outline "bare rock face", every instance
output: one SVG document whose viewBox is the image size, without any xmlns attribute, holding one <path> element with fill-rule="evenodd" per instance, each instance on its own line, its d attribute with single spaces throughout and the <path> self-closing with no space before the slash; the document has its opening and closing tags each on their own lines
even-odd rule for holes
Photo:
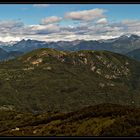
<svg viewBox="0 0 140 140">
<path fill-rule="evenodd" d="M 52 70 L 52 67 L 49 66 L 45 68 L 48 70 Z"/>
<path fill-rule="evenodd" d="M 37 65 L 38 67 L 39 63 L 43 62 L 42 61 L 42 58 L 40 58 L 36 60 L 31 62 L 32 65 Z"/>
<path fill-rule="evenodd" d="M 15 109 L 16 108 L 12 105 L 2 105 L 4 106 L 0 106 L 0 110 L 11 111 Z"/>
<path fill-rule="evenodd" d="M 95 72 L 96 66 L 92 66 L 91 69 L 94 73 L 94 70 Z"/>
<path fill-rule="evenodd" d="M 105 85 L 104 83 L 99 83 L 99 85 L 102 89 Z"/>
</svg>

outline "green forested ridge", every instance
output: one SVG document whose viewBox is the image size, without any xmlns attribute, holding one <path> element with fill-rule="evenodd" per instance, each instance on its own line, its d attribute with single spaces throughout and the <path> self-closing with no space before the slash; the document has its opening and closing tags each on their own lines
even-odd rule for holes
<svg viewBox="0 0 140 140">
<path fill-rule="evenodd" d="M 106 51 L 89 51 L 67 52 L 50 49 L 38 49 L 12 60 L 0 62 L 0 136 L 138 136 L 140 133 L 139 121 L 140 113 L 140 91 L 140 63 L 128 57 L 119 54 Z"/>
<path fill-rule="evenodd" d="M 112 104 L 101 104 L 99 105 L 98 105 L 86 107 L 78 111 L 66 113 L 62 113 L 58 112 L 54 113 L 48 112 L 49 113 L 38 114 L 24 113 L 13 111 L 0 111 L 0 136 L 139 136 L 140 134 L 140 127 L 139 123 L 140 110 L 139 108 L 135 108 L 131 106 L 124 106 Z"/>
<path fill-rule="evenodd" d="M 0 63 L 0 104 L 2 108 L 5 105 L 11 106 L 17 110 L 20 110 L 30 112 L 60 111 L 63 112 L 75 111 L 79 109 L 90 105 L 94 105 L 102 103 L 112 103 L 128 105 L 139 106 L 140 104 L 139 102 L 140 94 L 139 90 L 140 86 L 139 82 L 140 72 L 139 74 L 140 67 L 140 63 L 119 54 L 106 51 L 91 51 L 67 52 L 59 51 L 52 49 L 40 49 L 31 52 L 15 59 L 3 62 Z"/>
</svg>

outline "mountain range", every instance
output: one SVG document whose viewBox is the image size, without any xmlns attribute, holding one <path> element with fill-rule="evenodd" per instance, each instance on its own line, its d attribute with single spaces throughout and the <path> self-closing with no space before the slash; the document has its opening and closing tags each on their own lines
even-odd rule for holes
<svg viewBox="0 0 140 140">
<path fill-rule="evenodd" d="M 8 51 L 10 52 L 3 50 L 5 49 L 1 49 L 0 47 L 0 61 L 5 61 L 11 59 L 12 59 L 23 54 L 23 52 L 17 51 Z"/>
<path fill-rule="evenodd" d="M 23 40 L 16 42 L 10 42 L 8 43 L 0 42 L 0 48 L 8 52 L 16 52 L 19 54 L 21 54 L 29 52 L 36 49 L 43 48 L 51 48 L 63 51 L 71 51 L 90 50 L 105 50 L 122 54 L 126 55 L 139 60 L 139 59 L 137 56 L 135 57 L 135 50 L 138 54 L 137 49 L 140 49 L 140 36 L 132 34 L 130 35 L 123 35 L 117 38 L 110 39 L 106 40 L 88 40 L 90 41 L 84 40 L 65 41 L 50 42 L 27 39 L 29 40 Z M 6 54 L 5 57 L 0 53 L 0 58 L 1 56 L 8 59 L 9 59 L 9 55 Z M 11 57 L 14 58 L 15 56 Z M 12 56 L 11 54 L 10 56 Z"/>
</svg>

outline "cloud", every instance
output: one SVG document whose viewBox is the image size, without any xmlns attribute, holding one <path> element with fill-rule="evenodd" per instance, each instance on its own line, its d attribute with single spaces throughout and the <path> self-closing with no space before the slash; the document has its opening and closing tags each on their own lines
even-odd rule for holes
<svg viewBox="0 0 140 140">
<path fill-rule="evenodd" d="M 102 18 L 96 21 L 98 22 L 95 23 L 100 24 L 104 24 L 108 23 L 107 19 L 106 18 Z"/>
<path fill-rule="evenodd" d="M 0 24 L 0 36 L 8 36 L 9 34 L 14 35 L 16 32 L 17 30 L 20 34 L 19 30 L 23 27 L 24 27 L 24 23 L 20 22 L 22 21 L 7 20 L 2 21 L 1 19 Z"/>
<path fill-rule="evenodd" d="M 20 20 L 0 20 L 0 41 L 11 41 L 23 39 L 34 39 L 39 40 L 52 41 L 67 40 L 67 41 L 79 39 L 92 40 L 107 39 L 117 37 L 124 34 L 130 33 L 140 35 L 140 20 L 125 19 L 121 21 L 116 21 L 110 22 L 105 14 L 105 10 L 101 9 L 90 9 L 92 10 L 75 11 L 64 14 L 64 18 L 60 17 L 54 16 L 43 18 L 40 22 L 40 23 L 32 25 L 27 25 Z M 60 23 L 58 22 L 63 21 Z"/>
<path fill-rule="evenodd" d="M 47 24 L 59 22 L 63 19 L 60 17 L 54 16 L 50 16 L 52 17 L 49 17 L 42 19 L 41 24 Z"/>
<path fill-rule="evenodd" d="M 10 29 L 13 28 L 18 28 L 23 26 L 24 24 L 20 21 L 16 20 L 18 21 L 12 20 L 0 20 L 0 25 L 1 27 L 9 29 L 10 27 Z"/>
<path fill-rule="evenodd" d="M 35 34 L 33 35 L 40 34 L 40 35 L 43 34 L 41 35 L 45 34 L 49 34 L 58 32 L 60 29 L 60 27 L 58 25 L 54 24 L 50 24 L 48 25 L 31 25 L 28 27 L 27 27 L 30 32 L 27 34 Z"/>
<path fill-rule="evenodd" d="M 96 8 L 97 9 L 85 10 L 81 11 L 71 12 L 65 14 L 65 19 L 77 20 L 81 20 L 90 21 L 96 19 L 105 17 L 104 12 L 105 14 L 105 10 L 104 9 L 100 9 Z"/>
<path fill-rule="evenodd" d="M 132 34 L 136 34 L 140 35 L 140 20 L 136 20 L 126 19 L 124 20 L 122 20 L 122 21 L 111 24 L 110 26 L 115 29 L 115 27 L 117 31 L 118 30 L 117 32 L 119 32 L 120 30 L 121 34 L 125 34 L 129 33 Z"/>
<path fill-rule="evenodd" d="M 4 37 L 0 37 L 0 40 L 4 41 L 2 42 L 15 41 L 19 41 L 23 38 L 18 37 L 6 36 Z"/>
<path fill-rule="evenodd" d="M 44 8 L 50 6 L 50 4 L 33 4 L 33 7 Z"/>
</svg>

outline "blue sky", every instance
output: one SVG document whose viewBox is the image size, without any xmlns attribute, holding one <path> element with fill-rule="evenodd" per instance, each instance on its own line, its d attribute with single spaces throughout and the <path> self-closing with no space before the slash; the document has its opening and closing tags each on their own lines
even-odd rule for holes
<svg viewBox="0 0 140 140">
<path fill-rule="evenodd" d="M 136 4 L 49 4 L 43 5 L 23 4 L 0 4 L 0 29 L 1 31 L 0 36 L 0 40 L 8 41 L 13 40 L 19 40 L 25 38 L 37 39 L 42 40 L 46 40 L 48 41 L 54 39 L 58 40 L 62 39 L 63 40 L 86 39 L 93 39 L 91 38 L 100 39 L 116 37 L 123 34 L 127 33 L 131 33 L 140 34 L 138 28 L 139 30 L 140 18 L 140 5 Z"/>
<path fill-rule="evenodd" d="M 38 7 L 32 5 L 34 4 L 1 4 L 0 7 L 0 19 L 3 20 L 8 19 L 12 19 L 16 20 L 20 19 L 26 23 L 27 24 L 37 24 L 42 18 L 52 16 L 62 16 L 67 12 L 73 11 L 88 10 L 96 8 L 100 8 L 105 9 L 107 10 L 106 14 L 110 20 L 114 19 L 115 20 L 121 20 L 125 18 L 132 19 L 140 19 L 140 5 L 136 4 L 53 4 L 47 7 Z"/>
</svg>

